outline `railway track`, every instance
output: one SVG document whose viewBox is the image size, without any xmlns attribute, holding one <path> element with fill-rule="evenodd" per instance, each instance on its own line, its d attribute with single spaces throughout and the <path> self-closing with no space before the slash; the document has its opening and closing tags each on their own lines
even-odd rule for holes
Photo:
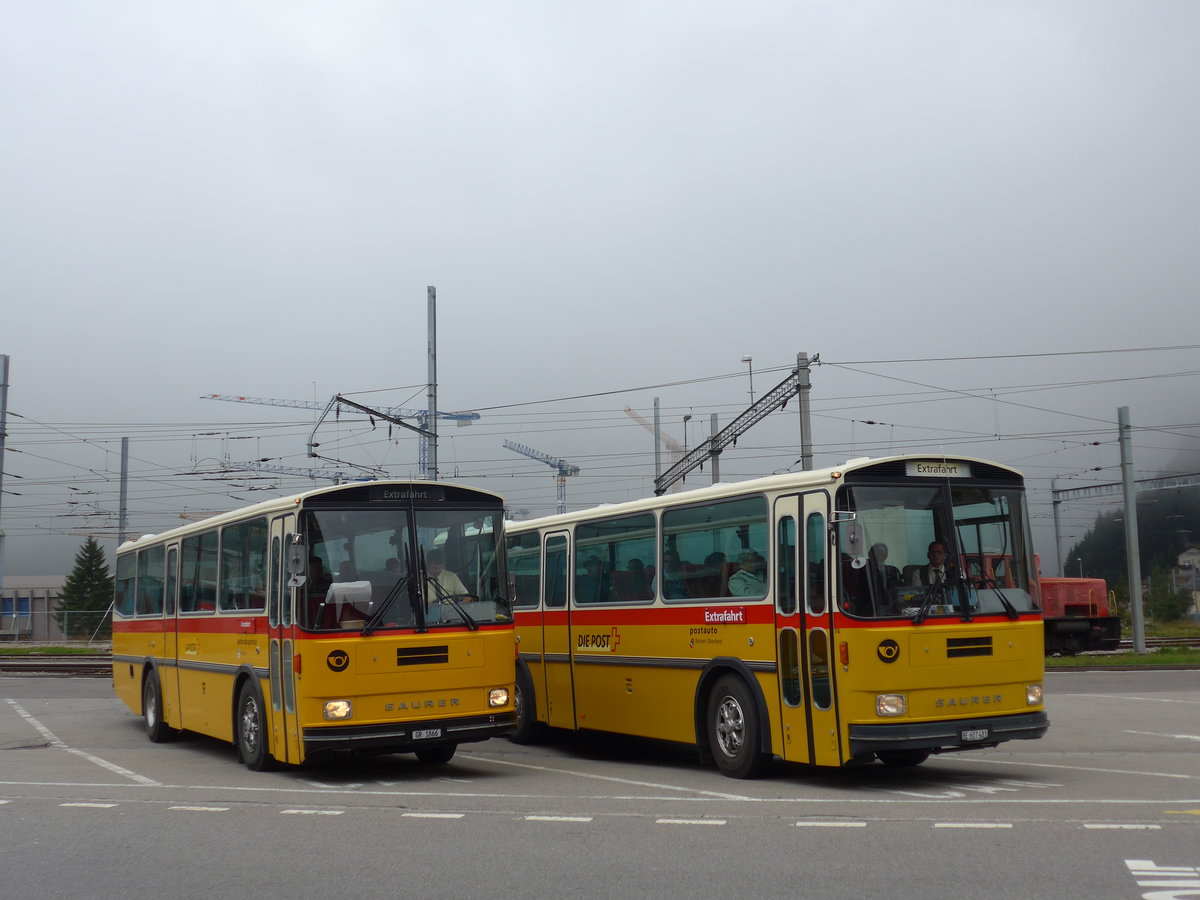
<svg viewBox="0 0 1200 900">
<path fill-rule="evenodd" d="M 0 674 L 12 674 L 93 677 L 111 677 L 111 654 L 74 654 L 70 655 L 33 653 L 17 656 L 0 655 Z"/>
</svg>

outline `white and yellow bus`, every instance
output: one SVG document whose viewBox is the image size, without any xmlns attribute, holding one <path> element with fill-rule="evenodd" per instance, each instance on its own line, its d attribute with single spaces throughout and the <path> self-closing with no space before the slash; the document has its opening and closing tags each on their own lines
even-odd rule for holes
<svg viewBox="0 0 1200 900">
<path fill-rule="evenodd" d="M 150 740 L 160 743 L 184 729 L 235 743 L 240 758 L 253 770 L 276 763 L 298 764 L 334 751 L 413 752 L 426 763 L 448 762 L 459 743 L 484 740 L 509 731 L 515 722 L 513 623 L 503 549 L 503 504 L 496 495 L 446 483 L 379 481 L 329 487 L 259 504 L 121 545 L 117 554 L 113 624 L 113 679 L 115 692 L 145 723 Z"/>
<path fill-rule="evenodd" d="M 733 778 L 757 775 L 773 757 L 827 767 L 878 760 L 890 765 L 916 765 L 933 753 L 967 750 L 1042 736 L 1049 726 L 1043 703 L 1043 631 L 1022 476 L 1014 470 L 978 459 L 912 457 L 853 460 L 835 468 L 773 476 L 506 525 L 518 639 L 516 740 L 529 740 L 540 726 L 594 730 L 698 744 L 702 757 Z M 1003 577 L 968 563 L 991 555 L 1006 559 Z M 928 566 L 940 547 L 945 553 L 943 570 L 930 579 Z"/>
</svg>

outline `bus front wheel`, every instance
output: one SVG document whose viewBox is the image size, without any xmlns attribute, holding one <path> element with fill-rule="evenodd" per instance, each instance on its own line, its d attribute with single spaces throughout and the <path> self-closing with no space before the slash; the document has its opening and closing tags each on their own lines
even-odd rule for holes
<svg viewBox="0 0 1200 900">
<path fill-rule="evenodd" d="M 709 698 L 707 719 L 713 759 L 716 765 L 725 775 L 736 778 L 751 778 L 761 773 L 769 759 L 762 750 L 759 714 L 750 691 L 743 680 L 733 675 L 724 675 L 717 682 Z"/>
<path fill-rule="evenodd" d="M 235 718 L 236 738 L 239 753 L 246 766 L 253 771 L 263 771 L 271 768 L 272 759 L 267 751 L 267 739 L 264 712 L 262 702 L 258 692 L 251 681 L 247 680 L 240 689 Z"/>
</svg>

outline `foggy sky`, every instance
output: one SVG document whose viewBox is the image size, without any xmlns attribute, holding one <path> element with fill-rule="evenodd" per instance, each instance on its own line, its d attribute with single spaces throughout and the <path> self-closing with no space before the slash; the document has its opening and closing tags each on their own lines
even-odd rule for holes
<svg viewBox="0 0 1200 900">
<path fill-rule="evenodd" d="M 553 471 L 501 448 L 505 438 L 569 459 L 584 470 L 567 485 L 571 507 L 649 495 L 654 477 L 651 437 L 621 411 L 628 404 L 648 418 L 658 396 L 666 432 L 695 444 L 716 412 L 724 425 L 749 401 L 750 356 L 756 395 L 782 379 L 800 351 L 820 355 L 812 390 L 817 464 L 907 450 L 983 455 L 1025 470 L 1044 518 L 1051 479 L 1117 481 L 1116 408 L 1131 406 L 1139 476 L 1199 470 L 1196 324 L 1200 7 L 1182 2 L 527 3 L 5 2 L 0 8 L 0 297 L 0 348 L 12 361 L 1 529 L 7 532 L 6 575 L 66 571 L 85 533 L 112 534 L 120 436 L 132 438 L 131 533 L 178 525 L 179 510 L 222 510 L 259 497 L 248 489 L 300 490 L 306 479 L 253 482 L 214 473 L 227 462 L 262 457 L 301 467 L 312 413 L 200 400 L 209 392 L 324 401 L 338 391 L 378 405 L 425 406 L 426 285 L 438 286 L 439 407 L 484 410 L 470 429 L 442 425 L 441 474 L 497 491 L 537 515 L 554 509 Z M 796 467 L 798 433 L 794 407 L 765 421 L 721 462 L 729 480 Z M 343 421 L 321 439 L 340 458 L 406 477 L 416 473 L 416 442 Z M 1082 506 L 1070 527 L 1081 536 L 1095 509 Z"/>
</svg>

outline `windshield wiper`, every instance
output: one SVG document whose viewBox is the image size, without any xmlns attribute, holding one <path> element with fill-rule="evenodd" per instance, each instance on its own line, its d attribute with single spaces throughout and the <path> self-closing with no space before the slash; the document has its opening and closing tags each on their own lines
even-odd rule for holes
<svg viewBox="0 0 1200 900">
<path fill-rule="evenodd" d="M 912 620 L 912 624 L 917 625 L 921 625 L 927 616 L 935 598 L 944 594 L 948 583 L 943 579 L 940 579 L 933 584 L 929 586 L 922 604 L 915 615 Z"/>
<path fill-rule="evenodd" d="M 1000 589 L 993 583 L 990 588 L 994 594 L 998 597 L 1005 610 L 1007 616 L 1010 620 L 1014 620 L 1018 619 L 1020 614 Z"/>
<path fill-rule="evenodd" d="M 411 582 L 411 576 L 404 576 L 398 580 L 378 607 L 372 614 L 366 623 L 361 633 L 363 637 L 368 636 L 382 624 L 385 614 L 391 607 L 399 595 L 401 590 Z"/>
</svg>

